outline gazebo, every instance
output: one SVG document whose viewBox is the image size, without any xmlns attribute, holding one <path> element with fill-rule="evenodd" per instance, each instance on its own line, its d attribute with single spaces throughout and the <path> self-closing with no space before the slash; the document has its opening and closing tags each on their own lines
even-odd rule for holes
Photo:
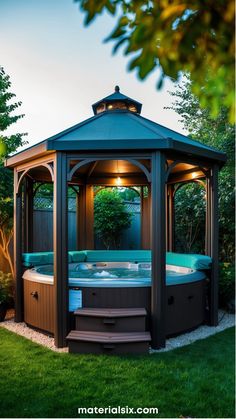
<svg viewBox="0 0 236 419">
<path fill-rule="evenodd" d="M 142 248 L 152 250 L 151 321 L 151 343 L 153 348 L 165 347 L 166 333 L 165 325 L 166 277 L 166 251 L 174 252 L 174 195 L 177 187 L 188 182 L 200 182 L 206 189 L 206 227 L 205 254 L 212 258 L 210 278 L 207 324 L 217 326 L 218 319 L 218 172 L 226 160 L 225 155 L 218 151 L 147 119 L 141 116 L 142 104 L 120 92 L 118 85 L 114 93 L 98 101 L 92 106 L 94 115 L 90 118 L 10 157 L 6 161 L 5 166 L 14 170 L 14 265 L 16 286 L 15 321 L 20 322 L 24 320 L 23 282 L 22 252 L 32 252 L 33 222 L 33 202 L 35 183 L 50 183 L 54 184 L 53 229 L 54 275 L 54 328 L 55 346 L 60 347 L 66 346 L 66 337 L 68 333 L 68 213 L 67 202 L 68 186 L 73 186 L 77 193 L 77 227 L 78 233 L 77 250 L 94 249 L 93 230 L 93 186 L 139 186 L 141 190 L 142 228 Z M 143 189 L 148 188 L 148 196 L 144 196 Z"/>
</svg>

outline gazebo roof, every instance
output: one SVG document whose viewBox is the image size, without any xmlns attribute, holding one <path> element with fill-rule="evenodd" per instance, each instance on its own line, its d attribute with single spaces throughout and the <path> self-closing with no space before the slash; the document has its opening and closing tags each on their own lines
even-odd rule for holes
<svg viewBox="0 0 236 419">
<path fill-rule="evenodd" d="M 207 158 L 221 163 L 227 160 L 225 154 L 190 138 L 152 121 L 140 115 L 142 105 L 138 102 L 120 93 L 117 85 L 115 93 L 93 104 L 94 116 L 67 129 L 9 158 L 6 163 L 7 166 L 13 166 L 17 162 L 27 159 L 27 151 L 31 156 L 51 150 L 72 151 L 91 151 L 140 150 L 167 149 L 177 152 L 186 153 L 189 155 Z M 105 102 L 105 108 L 97 112 L 98 107 Z M 117 108 L 115 104 L 122 104 L 121 108 Z M 134 106 L 130 111 L 129 106 Z"/>
</svg>

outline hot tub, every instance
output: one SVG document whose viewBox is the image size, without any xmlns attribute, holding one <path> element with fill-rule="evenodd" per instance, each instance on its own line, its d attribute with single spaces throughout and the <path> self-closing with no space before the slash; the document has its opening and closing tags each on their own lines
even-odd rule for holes
<svg viewBox="0 0 236 419">
<path fill-rule="evenodd" d="M 151 263 L 109 262 L 88 263 L 69 263 L 69 309 L 72 313 L 77 308 L 85 307 L 90 308 L 127 308 L 146 307 L 150 320 L 151 302 Z M 166 321 L 167 335 L 174 335 L 195 328 L 204 321 L 205 311 L 205 300 L 206 276 L 204 272 L 189 268 L 170 265 L 166 265 L 166 283 L 167 287 L 166 314 Z M 26 323 L 33 326 L 54 333 L 54 314 L 53 265 L 45 265 L 26 270 L 23 276 L 24 282 L 25 316 Z"/>
</svg>

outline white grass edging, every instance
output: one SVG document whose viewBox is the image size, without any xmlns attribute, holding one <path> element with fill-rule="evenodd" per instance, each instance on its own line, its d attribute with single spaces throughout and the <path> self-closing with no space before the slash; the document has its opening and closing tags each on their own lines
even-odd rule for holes
<svg viewBox="0 0 236 419">
<path fill-rule="evenodd" d="M 165 352 L 188 345 L 196 341 L 203 339 L 220 332 L 235 325 L 235 314 L 230 314 L 222 310 L 219 310 L 219 325 L 215 327 L 212 327 L 204 325 L 200 326 L 196 329 L 188 333 L 183 334 L 176 337 L 167 339 L 165 348 L 157 350 L 150 349 L 150 354 L 157 353 Z M 52 337 L 30 328 L 24 323 L 15 323 L 13 318 L 0 323 L 0 326 L 4 328 L 28 339 L 36 343 L 44 346 L 54 351 L 59 352 L 68 352 L 68 348 L 56 348 L 54 344 L 54 338 Z"/>
</svg>

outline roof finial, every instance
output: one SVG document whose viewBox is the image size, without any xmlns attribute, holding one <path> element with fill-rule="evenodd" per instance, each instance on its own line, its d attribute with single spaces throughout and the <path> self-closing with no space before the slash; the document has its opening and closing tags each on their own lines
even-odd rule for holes
<svg viewBox="0 0 236 419">
<path fill-rule="evenodd" d="M 119 93 L 120 89 L 120 88 L 117 84 L 115 87 L 115 92 Z"/>
</svg>

